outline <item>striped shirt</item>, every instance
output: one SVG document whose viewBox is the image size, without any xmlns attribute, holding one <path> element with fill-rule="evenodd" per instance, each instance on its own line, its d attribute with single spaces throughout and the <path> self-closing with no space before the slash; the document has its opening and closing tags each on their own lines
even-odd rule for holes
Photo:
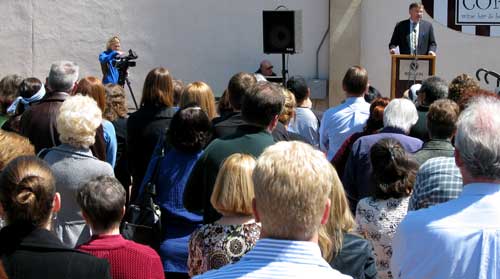
<svg viewBox="0 0 500 279">
<path fill-rule="evenodd" d="M 207 272 L 202 275 L 194 277 L 199 279 L 212 278 L 308 278 L 312 277 L 314 278 L 347 279 L 352 277 L 343 274 L 331 268 L 329 264 L 321 257 L 321 251 L 316 243 L 305 241 L 282 240 L 266 238 L 259 240 L 253 250 L 247 253 L 239 262 L 225 266 L 220 269 Z"/>
</svg>

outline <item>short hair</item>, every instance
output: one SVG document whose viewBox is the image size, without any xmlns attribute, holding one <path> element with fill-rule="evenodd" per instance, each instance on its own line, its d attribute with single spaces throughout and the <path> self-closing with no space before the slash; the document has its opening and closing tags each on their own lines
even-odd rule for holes
<svg viewBox="0 0 500 279">
<path fill-rule="evenodd" d="M 421 86 L 419 90 L 420 95 L 423 91 L 425 94 L 424 104 L 428 105 L 432 104 L 436 100 L 446 98 L 448 97 L 448 83 L 443 79 L 439 77 L 435 76 L 431 76 L 423 81 Z"/>
<path fill-rule="evenodd" d="M 9 162 L 16 158 L 20 156 L 27 155 L 35 155 L 35 151 L 34 146 L 30 143 L 29 139 L 20 135 L 16 133 L 4 131 L 5 130 L 0 129 L 0 171 L 2 171 Z"/>
<path fill-rule="evenodd" d="M 34 95 L 40 90 L 43 85 L 41 81 L 38 78 L 34 77 L 31 77 L 23 79 L 18 88 L 19 96 L 25 98 L 30 98 Z"/>
<path fill-rule="evenodd" d="M 56 126 L 59 133 L 61 142 L 80 148 L 88 148 L 95 143 L 95 133 L 97 128 L 101 125 L 102 119 L 102 114 L 95 101 L 91 98 L 87 96 L 76 95 L 68 98 L 64 101 L 59 110 L 59 112 L 56 118 Z"/>
<path fill-rule="evenodd" d="M 78 79 L 79 73 L 79 67 L 76 63 L 69 61 L 59 61 L 52 64 L 50 70 L 47 80 L 47 84 L 51 91 L 58 92 L 64 92 L 69 93 L 72 89 Z"/>
<path fill-rule="evenodd" d="M 76 93 L 80 93 L 84 96 L 88 96 L 95 100 L 100 110 L 103 112 L 106 110 L 106 95 L 104 86 L 99 78 L 93 76 L 89 76 L 81 79 L 77 84 Z"/>
<path fill-rule="evenodd" d="M 369 103 L 371 103 L 377 98 L 381 98 L 382 96 L 379 90 L 374 87 L 370 85 L 368 88 L 368 90 L 364 96 L 365 101 Z"/>
<path fill-rule="evenodd" d="M 285 99 L 281 91 L 282 89 L 277 85 L 267 82 L 262 82 L 257 84 L 250 90 L 249 94 L 244 97 L 241 111 L 243 120 L 249 123 L 262 127 L 267 127 L 276 116 L 280 114 L 283 108 Z"/>
<path fill-rule="evenodd" d="M 460 110 L 460 111 L 464 111 L 469 104 L 473 102 L 473 100 L 479 97 L 483 97 L 500 98 L 498 95 L 490 91 L 479 88 L 480 89 L 472 89 L 464 91 L 459 100 L 458 103 Z"/>
<path fill-rule="evenodd" d="M 106 43 L 106 48 L 107 50 L 111 49 L 111 47 L 113 44 L 120 43 L 120 41 L 119 37 L 115 35 L 116 36 L 113 36 L 109 39 L 108 40 Z"/>
<path fill-rule="evenodd" d="M 43 227 L 49 220 L 53 206 L 53 201 L 55 194 L 55 178 L 49 166 L 42 160 L 34 156 L 21 156 L 10 162 L 2 171 L 0 177 L 0 202 L 5 213 L 7 224 L 20 223 L 31 224 L 37 227 Z"/>
<path fill-rule="evenodd" d="M 384 123 L 384 127 L 390 127 L 402 129 L 406 133 L 408 133 L 413 125 L 415 125 L 418 120 L 418 114 L 415 106 L 410 100 L 406 99 L 393 99 L 387 106 L 384 111 L 384 117 L 383 119 Z"/>
<path fill-rule="evenodd" d="M 365 126 L 364 129 L 365 132 L 373 133 L 382 128 L 383 128 L 384 124 L 383 123 L 384 111 L 390 101 L 390 99 L 386 97 L 380 97 L 375 99 L 374 99 L 371 104 L 369 110 L 370 114 Z"/>
<path fill-rule="evenodd" d="M 218 173 L 210 201 L 215 210 L 222 214 L 235 214 L 249 216 L 253 215 L 252 205 L 252 201 L 254 197 L 254 193 L 252 177 L 252 173 L 256 165 L 256 161 L 251 155 L 239 153 L 235 153 L 225 159 Z"/>
<path fill-rule="evenodd" d="M 361 96 L 366 92 L 368 85 L 368 74 L 365 68 L 358 66 L 353 66 L 349 68 L 344 76 L 342 83 L 345 91 L 350 94 Z"/>
<path fill-rule="evenodd" d="M 241 110 L 242 105 L 242 101 L 245 95 L 247 95 L 251 89 L 257 82 L 255 75 L 249 73 L 241 72 L 232 76 L 228 84 L 228 89 L 227 87 L 228 93 L 229 101 L 232 107 L 237 110 Z"/>
<path fill-rule="evenodd" d="M 184 85 L 183 81 L 178 79 L 173 79 L 173 89 L 174 95 L 173 100 L 174 106 L 178 106 L 180 102 L 182 94 L 183 91 L 185 86 Z"/>
<path fill-rule="evenodd" d="M 167 140 L 173 147 L 180 151 L 190 153 L 194 153 L 198 152 L 204 148 L 210 139 L 211 135 L 211 123 L 206 114 L 200 107 L 188 107 L 177 111 L 174 115 L 167 133 Z"/>
<path fill-rule="evenodd" d="M 427 127 L 429 131 L 431 138 L 440 139 L 447 139 L 451 138 L 456 130 L 456 124 L 460 112 L 459 108 L 457 104 L 451 100 L 447 99 L 442 99 L 434 102 L 429 108 L 427 115 Z"/>
<path fill-rule="evenodd" d="M 173 105 L 173 83 L 172 78 L 167 68 L 162 67 L 158 67 L 151 70 L 146 77 L 144 83 L 141 101 L 140 105 L 142 106 L 146 105 L 150 106 L 163 107 L 161 106 L 172 107 Z"/>
<path fill-rule="evenodd" d="M 196 81 L 191 83 L 190 83 L 185 87 L 180 100 L 179 107 L 183 108 L 195 105 L 200 107 L 208 116 L 210 120 L 217 116 L 215 105 L 215 98 L 213 94 L 212 90 L 209 85 L 202 81 Z"/>
<path fill-rule="evenodd" d="M 122 218 L 123 211 L 126 201 L 126 193 L 124 188 L 116 178 L 109 176 L 99 176 L 84 184 L 77 191 L 76 196 L 76 200 L 82 211 L 87 217 L 91 228 L 97 231 L 108 230 L 119 225 Z"/>
<path fill-rule="evenodd" d="M 448 89 L 449 93 L 448 94 L 448 98 L 458 103 L 461 97 L 465 91 L 472 90 L 476 90 L 480 89 L 479 83 L 472 77 L 464 73 L 463 73 L 454 78 L 449 85 Z"/>
<path fill-rule="evenodd" d="M 125 92 L 124 88 L 117 84 L 113 84 L 109 83 L 109 84 L 104 85 L 106 96 L 106 108 L 103 114 L 104 118 L 110 121 L 114 121 L 119 118 L 126 118 L 128 111 L 126 100 Z"/>
<path fill-rule="evenodd" d="M 287 89 L 291 91 L 295 97 L 297 103 L 301 103 L 307 98 L 308 90 L 309 90 L 307 84 L 306 80 L 301 76 L 293 76 L 287 81 L 286 85 Z"/>
<path fill-rule="evenodd" d="M 279 116 L 279 121 L 284 125 L 288 125 L 292 118 L 294 117 L 295 113 L 296 103 L 294 95 L 288 90 L 284 88 L 283 87 L 281 91 L 285 99 L 284 105 L 281 113 Z"/>
<path fill-rule="evenodd" d="M 497 114 L 500 110 L 500 101 L 498 98 L 486 97 L 477 97 L 460 115 L 457 124 L 457 132 L 455 138 L 455 146 L 464 164 L 465 169 L 469 172 L 472 177 L 477 178 L 500 179 L 500 145 L 499 141 L 500 135 L 500 119 Z"/>
<path fill-rule="evenodd" d="M 392 138 L 385 138 L 380 140 L 371 147 L 370 152 L 370 159 L 372 167 L 372 175 L 373 181 L 376 186 L 374 197 L 378 199 L 399 198 L 409 196 L 412 191 L 419 165 L 414 159 L 407 154 L 400 142 Z"/>
<path fill-rule="evenodd" d="M 7 108 L 9 107 L 19 94 L 18 90 L 20 85 L 23 80 L 21 76 L 15 74 L 11 75 L 8 75 L 0 80 L 0 115 L 7 115 Z"/>
<path fill-rule="evenodd" d="M 289 239 L 310 239 L 319 229 L 326 204 L 331 192 L 334 175 L 334 169 L 321 151 L 316 150 L 308 144 L 295 141 L 283 141 L 266 148 L 258 159 L 252 176 L 254 184 L 256 206 L 263 228 L 271 237 Z"/>
<path fill-rule="evenodd" d="M 424 5 L 420 2 L 412 2 L 409 6 L 409 10 L 413 9 L 414 8 L 424 8 Z"/>
</svg>

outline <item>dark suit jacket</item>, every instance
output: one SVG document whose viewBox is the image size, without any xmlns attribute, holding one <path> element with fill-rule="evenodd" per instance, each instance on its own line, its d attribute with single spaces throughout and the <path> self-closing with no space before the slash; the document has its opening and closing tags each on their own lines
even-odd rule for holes
<svg viewBox="0 0 500 279">
<path fill-rule="evenodd" d="M 111 277 L 108 262 L 104 259 L 100 259 L 85 253 L 66 247 L 49 231 L 39 228 L 34 228 L 29 225 L 23 226 L 13 225 L 3 228 L 0 232 L 0 256 L 6 272 L 9 278 L 23 279 L 40 278 L 62 279 L 67 278 L 77 279 L 98 278 L 110 279 Z"/>
<path fill-rule="evenodd" d="M 390 42 L 388 47 L 391 49 L 399 46 L 400 52 L 402 54 L 411 54 L 410 43 L 410 20 L 408 19 L 398 23 L 395 28 Z M 426 55 L 430 51 L 436 52 L 437 45 L 435 39 L 432 25 L 429 21 L 421 20 L 419 24 L 418 44 L 417 49 L 417 55 Z"/>
</svg>

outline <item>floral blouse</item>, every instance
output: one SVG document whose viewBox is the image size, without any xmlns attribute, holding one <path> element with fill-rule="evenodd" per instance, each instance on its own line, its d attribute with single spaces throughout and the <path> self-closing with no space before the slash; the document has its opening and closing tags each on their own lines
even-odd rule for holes
<svg viewBox="0 0 500 279">
<path fill-rule="evenodd" d="M 357 231 L 372 243 L 376 260 L 378 274 L 381 279 L 393 278 L 390 269 L 390 262 L 392 254 L 392 239 L 400 223 L 406 215 L 409 201 L 409 197 L 406 197 L 398 199 L 392 198 L 385 200 L 376 199 L 369 197 L 359 201 L 356 211 L 356 215 Z"/>
<path fill-rule="evenodd" d="M 242 256 L 253 248 L 260 236 L 261 224 L 256 222 L 240 225 L 222 225 L 214 223 L 205 225 L 201 227 L 192 234 L 189 243 L 188 271 L 190 277 L 200 274 L 212 269 L 217 269 L 223 266 L 240 260 Z"/>
</svg>

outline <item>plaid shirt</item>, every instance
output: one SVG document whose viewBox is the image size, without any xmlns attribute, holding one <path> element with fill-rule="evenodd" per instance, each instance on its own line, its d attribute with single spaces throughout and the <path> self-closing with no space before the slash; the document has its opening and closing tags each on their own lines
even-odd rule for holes
<svg viewBox="0 0 500 279">
<path fill-rule="evenodd" d="M 463 188 L 462 177 L 453 157 L 437 157 L 428 160 L 421 166 L 417 174 L 416 181 L 409 203 L 408 210 L 416 210 L 429 207 L 433 205 L 445 202 L 458 197 L 461 193 Z"/>
</svg>

